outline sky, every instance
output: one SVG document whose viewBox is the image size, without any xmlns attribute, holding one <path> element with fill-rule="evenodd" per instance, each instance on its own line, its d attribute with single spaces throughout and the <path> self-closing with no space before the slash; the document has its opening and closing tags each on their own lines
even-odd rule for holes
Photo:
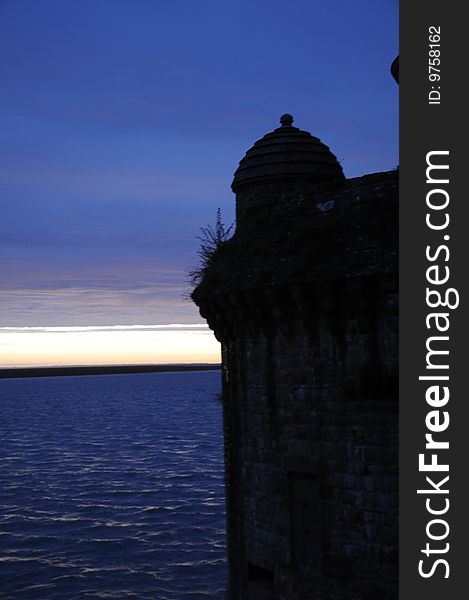
<svg viewBox="0 0 469 600">
<path fill-rule="evenodd" d="M 160 362 L 219 362 L 219 346 L 188 297 L 190 290 L 188 271 L 196 265 L 199 228 L 214 222 L 218 206 L 227 225 L 234 221 L 234 196 L 229 186 L 240 159 L 255 140 L 278 126 L 279 116 L 287 111 L 295 116 L 295 125 L 321 138 L 341 162 L 347 177 L 394 168 L 398 163 L 398 89 L 388 70 L 398 51 L 398 2 L 389 0 L 298 0 L 288 3 L 269 0 L 0 0 L 0 191 L 2 211 L 0 222 L 0 365 Z"/>
</svg>

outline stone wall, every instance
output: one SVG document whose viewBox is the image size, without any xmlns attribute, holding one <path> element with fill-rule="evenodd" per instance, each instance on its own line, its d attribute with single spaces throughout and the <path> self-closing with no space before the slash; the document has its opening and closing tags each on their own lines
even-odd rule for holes
<svg viewBox="0 0 469 600">
<path fill-rule="evenodd" d="M 324 192 L 324 187 L 333 189 L 341 186 L 334 182 L 328 186 L 327 182 L 320 183 L 316 180 L 312 182 L 305 179 L 299 179 L 292 181 L 265 181 L 250 185 L 239 191 L 237 195 L 236 212 L 236 220 L 237 230 L 242 231 L 245 227 L 250 230 L 257 229 L 261 235 L 267 219 L 269 219 L 274 215 L 280 217 L 284 214 L 288 216 L 293 211 L 300 207 L 304 202 L 308 202 L 314 196 L 318 189 Z"/>
<path fill-rule="evenodd" d="M 222 344 L 229 579 L 229 600 L 389 600 L 397 598 L 398 500 L 398 410 L 397 382 L 398 354 L 397 245 L 397 172 L 370 175 L 333 186 L 280 182 L 255 185 L 239 191 L 237 199 L 242 225 L 213 258 L 192 297 Z"/>
<path fill-rule="evenodd" d="M 225 425 L 228 432 L 226 448 L 230 559 L 233 564 L 231 599 L 267 598 L 288 599 L 389 599 L 395 597 L 397 570 L 397 325 L 395 291 L 388 283 L 370 300 L 372 312 L 361 314 L 361 308 L 348 299 L 348 315 L 340 332 L 331 326 L 331 314 L 317 314 L 314 334 L 298 320 L 287 331 L 229 341 L 224 350 L 225 377 L 224 390 Z"/>
</svg>

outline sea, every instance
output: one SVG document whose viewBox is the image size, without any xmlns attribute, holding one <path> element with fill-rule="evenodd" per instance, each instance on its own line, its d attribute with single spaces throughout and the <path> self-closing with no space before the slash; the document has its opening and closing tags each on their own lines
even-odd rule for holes
<svg viewBox="0 0 469 600">
<path fill-rule="evenodd" d="M 223 599 L 226 579 L 222 409 L 220 401 L 220 373 L 216 371 L 9 379 L 0 380 L 0 599 L 5 600 L 141 599 L 156 600 Z"/>
</svg>

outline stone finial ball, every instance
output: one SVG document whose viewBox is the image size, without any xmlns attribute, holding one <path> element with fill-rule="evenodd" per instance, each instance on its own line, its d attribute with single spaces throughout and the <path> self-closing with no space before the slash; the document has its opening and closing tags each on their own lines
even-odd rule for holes
<svg viewBox="0 0 469 600">
<path fill-rule="evenodd" d="M 281 125 L 285 127 L 292 126 L 294 119 L 292 115 L 287 113 L 285 113 L 280 117 L 280 121 Z"/>
</svg>

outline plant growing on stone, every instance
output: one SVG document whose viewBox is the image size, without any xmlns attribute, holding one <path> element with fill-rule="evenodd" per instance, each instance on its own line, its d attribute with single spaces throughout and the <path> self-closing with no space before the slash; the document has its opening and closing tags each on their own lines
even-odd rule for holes
<svg viewBox="0 0 469 600">
<path fill-rule="evenodd" d="M 221 209 L 217 208 L 215 226 L 209 225 L 200 228 L 201 234 L 197 238 L 200 242 L 200 246 L 197 252 L 199 259 L 199 266 L 190 272 L 191 281 L 194 287 L 198 284 L 205 273 L 215 255 L 229 238 L 233 228 L 234 224 L 228 227 L 223 223 L 221 215 Z"/>
</svg>

